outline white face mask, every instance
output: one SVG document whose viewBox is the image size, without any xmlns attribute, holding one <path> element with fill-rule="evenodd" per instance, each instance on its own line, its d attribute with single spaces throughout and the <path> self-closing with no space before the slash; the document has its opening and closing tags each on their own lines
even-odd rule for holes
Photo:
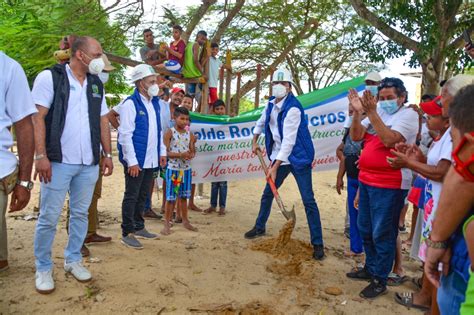
<svg viewBox="0 0 474 315">
<path fill-rule="evenodd" d="M 287 93 L 287 88 L 282 84 L 277 84 L 272 87 L 272 92 L 273 96 L 274 96 L 279 99 L 285 97 L 288 92 Z"/>
<path fill-rule="evenodd" d="M 98 74 L 99 78 L 102 82 L 104 85 L 109 79 L 109 73 L 107 72 L 102 72 Z"/>
<path fill-rule="evenodd" d="M 154 84 L 150 86 L 147 90 L 148 95 L 151 97 L 153 97 L 158 96 L 159 92 L 159 88 L 158 84 Z"/>
<path fill-rule="evenodd" d="M 99 57 L 99 58 L 92 59 L 88 66 L 89 72 L 91 74 L 96 75 L 100 74 L 103 70 L 105 66 L 105 64 L 102 58 Z"/>
</svg>

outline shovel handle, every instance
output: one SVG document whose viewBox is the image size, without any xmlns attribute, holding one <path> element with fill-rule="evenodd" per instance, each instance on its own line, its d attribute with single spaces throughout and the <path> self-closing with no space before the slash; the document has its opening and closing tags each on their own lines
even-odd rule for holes
<svg viewBox="0 0 474 315">
<path fill-rule="evenodd" d="M 267 182 L 268 183 L 277 202 L 281 210 L 285 210 L 283 203 L 280 197 L 277 189 L 275 184 L 273 180 L 269 175 L 269 173 L 267 165 L 264 159 L 263 158 L 262 153 L 260 149 L 256 149 L 256 153 L 259 159 L 263 169 L 266 176 Z"/>
</svg>

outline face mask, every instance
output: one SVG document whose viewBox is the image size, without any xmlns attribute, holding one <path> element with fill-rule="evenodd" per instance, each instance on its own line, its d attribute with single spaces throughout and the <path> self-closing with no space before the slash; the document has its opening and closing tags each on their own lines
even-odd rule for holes
<svg viewBox="0 0 474 315">
<path fill-rule="evenodd" d="M 159 88 L 158 84 L 154 84 L 150 86 L 147 90 L 148 95 L 151 97 L 153 97 L 158 96 L 159 92 Z"/>
<path fill-rule="evenodd" d="M 90 74 L 97 75 L 102 72 L 105 66 L 105 64 L 102 58 L 94 58 L 96 59 L 92 59 L 88 66 L 89 72 Z"/>
<path fill-rule="evenodd" d="M 378 106 L 388 114 L 390 114 L 390 115 L 396 112 L 399 108 L 398 104 L 396 99 L 394 100 L 390 100 L 380 101 L 378 102 Z"/>
<path fill-rule="evenodd" d="M 368 91 L 375 97 L 377 96 L 378 92 L 378 86 L 374 85 L 368 85 L 364 88 Z"/>
<path fill-rule="evenodd" d="M 107 72 L 102 72 L 98 74 L 99 78 L 102 82 L 104 85 L 109 79 L 109 73 Z"/>
<path fill-rule="evenodd" d="M 344 128 L 350 128 L 351 124 L 352 126 L 353 117 L 351 116 L 347 116 L 344 126 Z"/>
<path fill-rule="evenodd" d="M 285 86 L 281 84 L 278 84 L 273 86 L 272 91 L 273 96 L 274 96 L 277 98 L 282 98 L 286 96 L 287 92 L 287 90 Z"/>
</svg>

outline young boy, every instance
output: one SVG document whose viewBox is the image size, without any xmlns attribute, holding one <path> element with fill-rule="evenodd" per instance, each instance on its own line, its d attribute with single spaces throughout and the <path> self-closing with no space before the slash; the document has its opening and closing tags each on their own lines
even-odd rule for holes
<svg viewBox="0 0 474 315">
<path fill-rule="evenodd" d="M 225 216 L 226 199 L 227 193 L 227 181 L 222 181 L 220 182 L 212 182 L 211 189 L 211 198 L 210 200 L 211 206 L 207 209 L 202 212 L 204 215 L 209 214 L 216 211 L 218 195 L 219 197 L 219 209 L 218 216 Z M 214 115 L 225 115 L 225 104 L 222 100 L 218 99 L 212 104 Z"/>
<path fill-rule="evenodd" d="M 208 81 L 209 85 L 209 104 L 211 108 L 213 105 L 218 99 L 218 89 L 219 71 L 222 65 L 222 63 L 217 57 L 219 50 L 218 44 L 213 42 L 211 45 L 211 56 L 209 60 L 209 77 Z"/>
<path fill-rule="evenodd" d="M 181 37 L 183 31 L 182 27 L 178 25 L 174 25 L 172 28 L 173 41 L 171 41 L 169 46 L 163 44 L 164 51 L 166 51 L 168 60 L 165 62 L 156 66 L 156 70 L 166 69 L 176 74 L 180 74 L 182 69 L 183 64 L 186 45 L 184 41 Z"/>
<path fill-rule="evenodd" d="M 182 72 L 184 78 L 196 78 L 201 77 L 204 71 L 204 64 L 201 64 L 199 60 L 199 55 L 202 47 L 207 40 L 207 33 L 202 30 L 197 33 L 195 42 L 189 42 L 185 48 L 184 61 Z M 196 94 L 196 89 L 197 83 L 190 83 L 186 85 L 186 92 L 193 96 Z"/>
<path fill-rule="evenodd" d="M 183 226 L 187 229 L 193 231 L 198 229 L 191 225 L 188 218 L 187 200 L 191 195 L 192 172 L 190 162 L 195 155 L 195 136 L 186 128 L 189 124 L 189 111 L 183 107 L 179 107 L 174 110 L 175 126 L 171 128 L 165 133 L 164 140 L 167 149 L 168 163 L 165 176 L 166 178 L 166 203 L 164 229 L 160 232 L 164 235 L 169 235 L 171 232 L 171 225 L 172 213 L 178 197 L 178 206 L 181 214 Z"/>
<path fill-rule="evenodd" d="M 189 94 L 185 94 L 182 101 L 181 106 L 189 110 L 187 111 L 192 111 L 193 107 L 193 97 Z"/>
</svg>

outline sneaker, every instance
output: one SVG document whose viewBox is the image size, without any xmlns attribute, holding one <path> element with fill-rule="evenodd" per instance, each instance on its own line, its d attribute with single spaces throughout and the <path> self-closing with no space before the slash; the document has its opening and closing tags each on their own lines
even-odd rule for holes
<svg viewBox="0 0 474 315">
<path fill-rule="evenodd" d="M 158 219 L 158 220 L 162 219 L 163 216 L 162 215 L 157 213 L 151 209 L 149 209 L 144 212 L 143 217 L 146 219 Z"/>
<path fill-rule="evenodd" d="M 247 239 L 253 239 L 265 235 L 265 230 L 261 230 L 256 228 L 257 227 L 253 227 L 252 229 L 244 234 L 244 237 Z"/>
<path fill-rule="evenodd" d="M 363 298 L 368 299 L 373 299 L 379 296 L 387 293 L 387 289 L 386 286 L 376 279 L 373 279 L 369 285 L 361 291 L 359 295 Z"/>
<path fill-rule="evenodd" d="M 73 262 L 71 263 L 65 263 L 64 265 L 64 269 L 67 273 L 71 273 L 79 282 L 87 282 L 91 280 L 92 276 L 90 272 L 82 265 L 82 262 Z"/>
<path fill-rule="evenodd" d="M 149 232 L 144 228 L 144 229 L 137 231 L 136 230 L 134 234 L 136 238 L 145 239 L 158 239 L 159 237 L 159 235 L 158 234 L 154 234 Z"/>
<path fill-rule="evenodd" d="M 134 235 L 130 233 L 126 236 L 123 236 L 121 239 L 121 243 L 128 247 L 135 249 L 143 249 L 143 245 L 136 239 Z"/>
<path fill-rule="evenodd" d="M 35 281 L 36 291 L 41 294 L 48 294 L 54 291 L 55 287 L 54 282 L 52 275 L 53 275 L 53 270 L 51 269 L 52 270 L 42 272 L 38 271 L 36 271 L 35 277 Z"/>
<path fill-rule="evenodd" d="M 324 250 L 324 246 L 322 245 L 316 245 L 314 246 L 313 259 L 318 260 L 323 260 L 324 256 L 325 258 Z"/>
<path fill-rule="evenodd" d="M 372 279 L 372 276 L 365 267 L 361 268 L 357 268 L 346 274 L 347 277 L 354 280 L 361 280 L 368 281 Z"/>
</svg>

